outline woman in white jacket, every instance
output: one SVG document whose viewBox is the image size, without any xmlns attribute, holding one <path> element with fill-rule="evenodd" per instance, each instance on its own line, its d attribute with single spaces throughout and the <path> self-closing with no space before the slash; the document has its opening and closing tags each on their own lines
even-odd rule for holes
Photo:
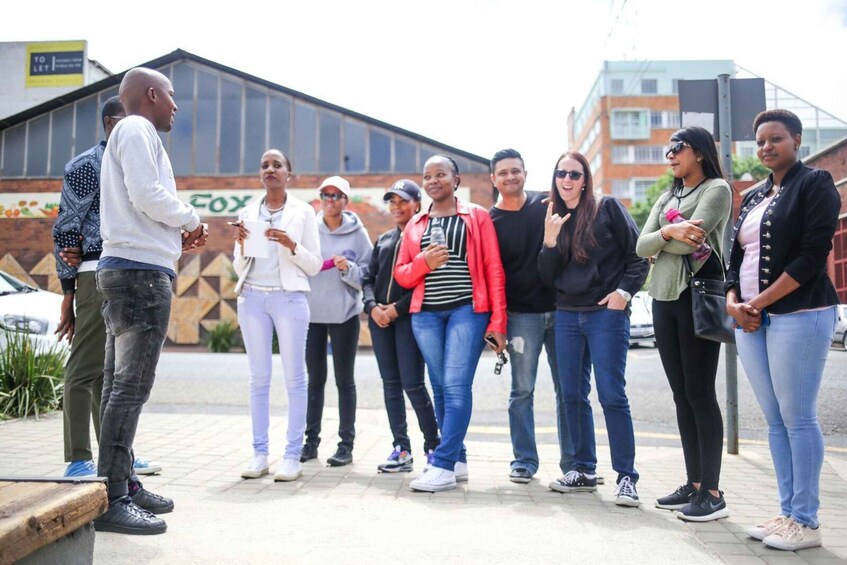
<svg viewBox="0 0 847 565">
<path fill-rule="evenodd" d="M 311 205 L 297 199 L 285 191 L 292 170 L 289 159 L 280 150 L 270 149 L 261 158 L 260 177 L 266 192 L 265 196 L 241 210 L 235 230 L 234 268 L 239 277 L 236 287 L 238 316 L 247 354 L 250 373 L 250 401 L 252 421 L 254 458 L 241 475 L 245 478 L 257 478 L 269 473 L 268 453 L 269 403 L 273 333 L 276 328 L 288 395 L 288 427 L 285 453 L 274 477 L 278 481 L 294 481 L 302 475 L 299 458 L 306 422 L 307 394 L 307 377 L 305 361 L 305 346 L 310 317 L 306 294 L 310 290 L 309 277 L 320 272 L 322 261 L 315 212 Z M 268 226 L 263 235 L 268 240 L 269 252 L 267 257 L 244 257 L 243 243 L 248 234 L 245 221 L 263 221 Z"/>
</svg>

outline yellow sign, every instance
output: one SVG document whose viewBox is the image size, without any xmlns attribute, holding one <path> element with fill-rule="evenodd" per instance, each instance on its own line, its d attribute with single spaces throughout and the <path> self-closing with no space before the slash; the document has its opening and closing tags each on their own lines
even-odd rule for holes
<svg viewBox="0 0 847 565">
<path fill-rule="evenodd" d="M 27 88 L 36 87 L 78 86 L 84 85 L 84 74 L 86 59 L 86 41 L 28 43 L 26 51 L 26 79 L 25 83 Z"/>
</svg>

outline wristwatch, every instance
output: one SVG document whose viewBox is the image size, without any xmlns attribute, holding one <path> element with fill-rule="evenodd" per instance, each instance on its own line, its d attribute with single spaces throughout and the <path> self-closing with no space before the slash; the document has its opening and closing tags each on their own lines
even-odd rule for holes
<svg viewBox="0 0 847 565">
<path fill-rule="evenodd" d="M 630 293 L 622 289 L 619 288 L 615 290 L 628 302 L 631 301 L 632 297 Z"/>
</svg>

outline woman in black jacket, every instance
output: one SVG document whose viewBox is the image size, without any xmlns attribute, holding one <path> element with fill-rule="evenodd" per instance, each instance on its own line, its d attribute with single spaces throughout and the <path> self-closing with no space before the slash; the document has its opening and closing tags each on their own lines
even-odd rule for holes
<svg viewBox="0 0 847 565">
<path fill-rule="evenodd" d="M 822 545 L 818 519 L 820 474 L 824 455 L 823 439 L 816 413 L 817 396 L 835 322 L 835 306 L 839 299 L 825 269 L 841 206 L 840 198 L 829 172 L 807 167 L 796 156 L 801 142 L 802 124 L 797 116 L 785 110 L 770 110 L 760 113 L 754 121 L 759 160 L 773 172 L 762 187 L 745 195 L 732 240 L 726 310 L 737 323 L 736 340 L 740 359 L 770 428 L 768 436 L 779 491 L 780 514 L 746 532 L 769 546 L 789 551 Z"/>
<path fill-rule="evenodd" d="M 413 460 L 407 426 L 404 390 L 411 402 L 424 438 L 424 451 L 429 465 L 434 450 L 440 442 L 438 428 L 431 399 L 425 385 L 424 374 L 424 362 L 413 334 L 409 313 L 412 291 L 401 287 L 392 276 L 404 226 L 420 208 L 421 192 L 417 184 L 410 180 L 405 179 L 396 182 L 384 196 L 397 227 L 381 235 L 376 242 L 367 273 L 363 280 L 363 296 L 375 355 L 383 382 L 384 397 L 393 439 L 394 449 L 385 462 L 378 465 L 379 472 L 409 472 L 413 470 Z"/>
<path fill-rule="evenodd" d="M 621 203 L 612 197 L 594 195 L 589 163 L 581 153 L 569 152 L 560 156 L 552 179 L 551 198 L 546 217 L 542 250 L 539 255 L 539 271 L 542 281 L 556 290 L 555 343 L 561 389 L 564 393 L 568 426 L 575 453 L 571 471 L 548 485 L 558 492 L 591 492 L 596 490 L 596 451 L 593 415 L 589 399 L 591 365 L 594 370 L 597 393 L 606 421 L 613 469 L 617 472 L 615 503 L 622 506 L 639 506 L 639 500 L 635 486 L 639 477 L 634 464 L 635 452 L 634 433 L 628 400 L 625 389 L 625 368 L 630 335 L 629 302 L 645 281 L 649 267 L 647 260 L 637 257 L 635 250 L 639 230 Z"/>
</svg>

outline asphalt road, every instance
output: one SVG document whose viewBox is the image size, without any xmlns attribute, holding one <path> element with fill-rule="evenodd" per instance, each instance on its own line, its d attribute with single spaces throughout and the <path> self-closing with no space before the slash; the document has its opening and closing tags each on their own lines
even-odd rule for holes
<svg viewBox="0 0 847 565">
<path fill-rule="evenodd" d="M 246 355 L 242 353 L 216 354 L 172 350 L 163 352 L 151 398 L 145 410 L 163 412 L 238 413 L 248 414 L 248 373 Z M 656 350 L 648 347 L 635 347 L 629 351 L 627 371 L 627 389 L 639 444 L 678 445 L 674 405 Z M 487 351 L 482 358 L 476 374 L 471 436 L 501 436 L 503 441 L 508 441 L 508 420 L 507 409 L 510 386 L 509 364 L 500 376 L 493 374 L 494 356 Z M 847 356 L 847 352 L 833 348 L 830 352 L 819 397 L 818 412 L 827 447 L 847 448 Z M 767 427 L 739 362 L 738 370 L 739 408 L 739 437 L 743 440 L 767 441 Z M 366 409 L 382 409 L 384 405 L 381 385 L 374 355 L 369 351 L 361 350 L 356 361 L 358 407 Z M 555 409 L 550 371 L 542 356 L 536 392 L 536 425 L 539 430 L 539 441 L 555 443 Z M 280 362 L 275 362 L 270 401 L 274 409 L 284 409 L 286 402 Z M 726 393 L 724 363 L 722 358 L 717 381 L 720 406 L 725 407 Z M 337 398 L 330 374 L 326 397 L 326 406 L 337 407 Z M 592 398 L 597 428 L 604 428 L 601 408 L 592 391 Z M 331 409 L 325 415 L 337 417 Z"/>
</svg>

